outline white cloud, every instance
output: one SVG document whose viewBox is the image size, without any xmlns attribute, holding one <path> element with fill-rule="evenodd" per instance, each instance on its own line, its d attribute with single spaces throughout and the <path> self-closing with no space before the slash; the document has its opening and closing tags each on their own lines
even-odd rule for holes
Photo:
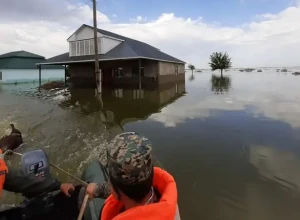
<svg viewBox="0 0 300 220">
<path fill-rule="evenodd" d="M 147 19 L 146 17 L 138 16 L 136 18 L 130 19 L 130 21 L 140 23 L 140 22 L 144 22 L 148 20 Z"/>
<path fill-rule="evenodd" d="M 105 14 L 98 12 L 98 27 L 146 42 L 164 51 L 189 63 L 193 63 L 196 67 L 203 68 L 207 67 L 209 55 L 213 52 L 218 51 L 226 51 L 231 55 L 234 67 L 251 66 L 282 66 L 299 65 L 299 60 L 298 51 L 300 51 L 300 30 L 299 26 L 300 16 L 300 5 L 289 7 L 277 14 L 268 14 L 260 15 L 260 20 L 248 23 L 235 27 L 230 27 L 207 23 L 200 18 L 195 19 L 180 17 L 172 13 L 167 13 L 163 14 L 154 20 L 147 20 L 142 16 L 135 17 L 135 22 L 123 23 L 112 23 Z M 20 20 L 16 15 L 10 20 L 4 19 L 0 13 L 0 20 L 5 21 L 0 23 L 0 43 L 1 53 L 23 49 L 43 55 L 47 57 L 56 55 L 68 51 L 68 46 L 66 40 L 82 23 L 92 24 L 92 11 L 89 5 L 84 5 L 75 11 L 66 15 L 54 22 L 47 22 L 46 18 L 25 14 L 24 17 L 29 19 Z M 78 6 L 68 3 L 64 3 L 66 8 L 74 8 Z M 44 0 L 50 4 L 52 1 Z M 50 6 L 48 11 L 52 10 Z M 51 15 L 53 18 L 53 11 Z"/>
<path fill-rule="evenodd" d="M 115 18 L 119 17 L 115 14 L 111 15 Z"/>
</svg>

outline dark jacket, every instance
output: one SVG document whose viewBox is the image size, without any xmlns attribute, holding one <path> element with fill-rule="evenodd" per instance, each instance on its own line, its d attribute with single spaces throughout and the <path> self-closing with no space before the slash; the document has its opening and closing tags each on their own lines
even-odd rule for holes
<svg viewBox="0 0 300 220">
<path fill-rule="evenodd" d="M 8 168 L 9 172 L 7 173 L 5 177 L 4 190 L 17 193 L 22 193 L 24 197 L 30 198 L 45 192 L 49 192 L 59 190 L 61 185 L 61 183 L 51 177 L 37 177 L 33 174 L 26 174 L 21 171 L 22 170 L 12 168 L 8 166 Z"/>
</svg>

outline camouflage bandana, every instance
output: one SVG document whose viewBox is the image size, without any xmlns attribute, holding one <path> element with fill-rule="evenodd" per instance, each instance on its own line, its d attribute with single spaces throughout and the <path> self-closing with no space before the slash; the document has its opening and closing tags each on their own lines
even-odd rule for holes
<svg viewBox="0 0 300 220">
<path fill-rule="evenodd" d="M 108 169 L 111 176 L 126 185 L 133 185 L 139 183 L 148 179 L 151 174 L 153 166 L 152 159 L 152 146 L 150 141 L 145 136 L 141 136 L 134 132 L 128 132 L 117 135 L 110 143 L 108 147 L 107 155 Z"/>
</svg>

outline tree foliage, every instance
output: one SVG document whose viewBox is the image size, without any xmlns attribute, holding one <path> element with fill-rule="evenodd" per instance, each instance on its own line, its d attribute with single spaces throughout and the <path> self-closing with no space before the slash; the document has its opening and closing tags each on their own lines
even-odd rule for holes
<svg viewBox="0 0 300 220">
<path fill-rule="evenodd" d="M 221 70 L 221 75 L 222 73 L 224 71 L 222 70 L 231 68 L 232 62 L 231 64 L 231 59 L 227 53 L 218 52 L 214 52 L 211 56 L 210 54 L 210 62 L 209 64 L 212 70 Z"/>
<path fill-rule="evenodd" d="M 192 73 L 195 69 L 195 66 L 191 64 L 189 64 L 188 67 L 191 71 L 192 69 Z"/>
</svg>

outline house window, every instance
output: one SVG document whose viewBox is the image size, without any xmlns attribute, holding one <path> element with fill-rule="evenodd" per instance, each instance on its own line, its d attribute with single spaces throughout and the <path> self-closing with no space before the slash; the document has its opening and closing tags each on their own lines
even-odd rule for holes
<svg viewBox="0 0 300 220">
<path fill-rule="evenodd" d="M 70 55 L 73 56 L 74 56 L 93 55 L 94 53 L 95 48 L 94 47 L 94 39 L 90 39 L 86 40 L 78 41 L 74 42 L 70 42 Z M 99 37 L 98 40 L 98 53 L 100 54 L 101 43 L 101 39 Z"/>
<path fill-rule="evenodd" d="M 178 66 L 175 66 L 175 74 L 177 77 L 178 73 Z"/>
<path fill-rule="evenodd" d="M 90 40 L 85 40 L 84 43 L 84 55 L 90 55 Z"/>
<path fill-rule="evenodd" d="M 122 78 L 124 76 L 123 73 L 123 69 L 121 68 L 115 68 L 117 69 L 113 69 L 113 76 L 117 78 Z"/>
<path fill-rule="evenodd" d="M 80 42 L 78 42 L 80 41 L 76 42 L 76 55 L 80 55 Z"/>
<path fill-rule="evenodd" d="M 101 48 L 101 38 L 97 38 L 98 48 L 98 54 L 100 54 Z"/>
<path fill-rule="evenodd" d="M 84 55 L 84 41 L 80 41 L 79 43 L 80 47 L 80 54 L 79 52 L 80 55 Z"/>
<path fill-rule="evenodd" d="M 0 81 L 2 81 L 2 72 L 0 70 Z"/>
<path fill-rule="evenodd" d="M 71 49 L 70 47 L 71 51 L 71 56 L 75 56 L 76 54 L 76 42 L 71 42 L 70 46 L 71 44 Z"/>
<path fill-rule="evenodd" d="M 90 41 L 90 55 L 93 55 L 95 50 L 94 44 L 94 40 L 92 38 Z"/>
</svg>

